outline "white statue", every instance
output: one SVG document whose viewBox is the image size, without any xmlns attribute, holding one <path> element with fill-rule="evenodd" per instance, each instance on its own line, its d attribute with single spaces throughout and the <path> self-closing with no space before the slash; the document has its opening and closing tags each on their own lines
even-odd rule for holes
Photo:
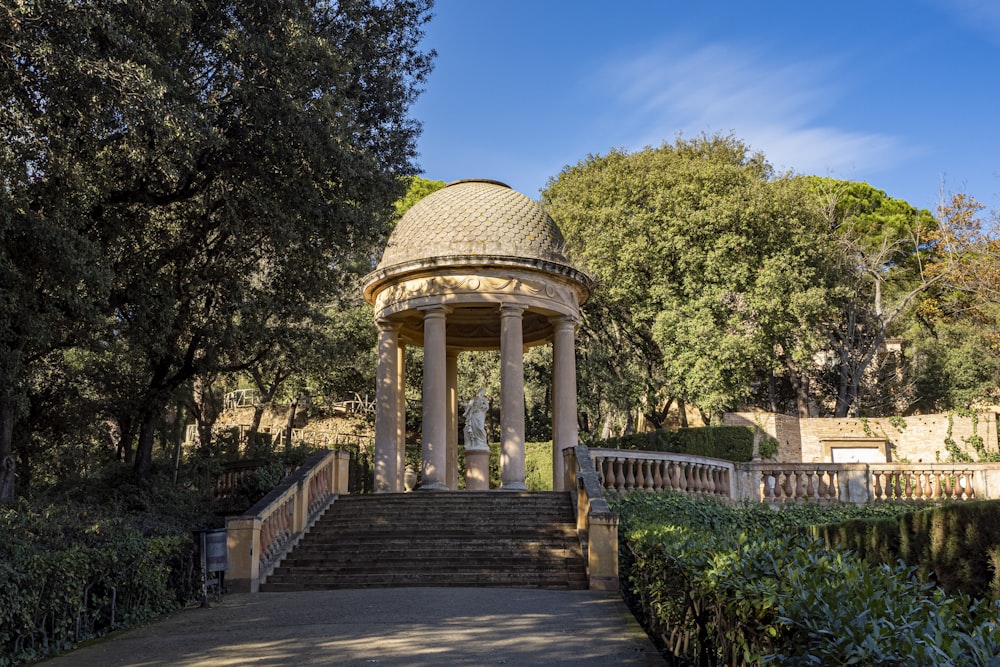
<svg viewBox="0 0 1000 667">
<path fill-rule="evenodd" d="M 476 396 L 472 398 L 467 402 L 464 413 L 465 421 L 464 433 L 466 449 L 483 450 L 489 450 L 485 428 L 485 418 L 489 403 L 485 396 L 485 388 L 480 388 Z"/>
</svg>

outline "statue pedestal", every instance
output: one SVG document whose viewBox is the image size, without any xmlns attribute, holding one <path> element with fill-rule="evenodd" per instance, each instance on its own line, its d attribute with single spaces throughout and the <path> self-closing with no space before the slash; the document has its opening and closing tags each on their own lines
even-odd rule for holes
<svg viewBox="0 0 1000 667">
<path fill-rule="evenodd" d="M 466 490 L 489 490 L 490 486 L 489 471 L 489 461 L 490 453 L 489 449 L 472 449 L 466 448 L 465 453 L 466 475 Z"/>
</svg>

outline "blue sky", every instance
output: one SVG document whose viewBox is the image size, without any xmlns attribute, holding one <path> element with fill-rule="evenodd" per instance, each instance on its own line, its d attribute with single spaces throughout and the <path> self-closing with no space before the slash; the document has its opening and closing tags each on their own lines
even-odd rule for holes
<svg viewBox="0 0 1000 667">
<path fill-rule="evenodd" d="M 532 198 L 565 166 L 614 148 L 634 150 L 704 133 L 731 133 L 763 153 L 777 169 L 867 182 L 919 207 L 935 208 L 942 192 L 967 192 L 992 208 L 1000 208 L 1000 0 L 728 1 L 606 0 L 438 0 L 423 45 L 438 51 L 435 68 L 411 114 L 423 124 L 418 162 L 426 178 L 449 181 L 464 178 L 499 179 Z"/>
</svg>

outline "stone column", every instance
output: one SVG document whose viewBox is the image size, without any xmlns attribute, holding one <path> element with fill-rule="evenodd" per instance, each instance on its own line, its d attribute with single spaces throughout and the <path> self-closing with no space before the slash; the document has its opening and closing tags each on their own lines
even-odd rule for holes
<svg viewBox="0 0 1000 667">
<path fill-rule="evenodd" d="M 552 414 L 553 450 L 553 490 L 558 491 L 564 490 L 562 469 L 565 464 L 563 450 L 575 447 L 578 443 L 577 396 L 575 357 L 575 338 L 576 318 L 568 316 L 551 319 L 554 332 L 552 344 L 553 363 L 552 380 Z"/>
<path fill-rule="evenodd" d="M 423 384 L 422 473 L 421 490 L 446 490 L 447 426 L 447 389 L 446 306 L 438 305 L 420 309 L 424 312 L 424 351 Z"/>
<path fill-rule="evenodd" d="M 505 490 L 525 490 L 525 458 L 524 427 L 525 421 L 524 404 L 523 345 L 522 315 L 527 306 L 512 304 L 503 304 L 500 309 L 501 329 L 500 343 L 501 353 L 501 451 L 500 456 L 501 478 L 501 488 Z"/>
<path fill-rule="evenodd" d="M 453 491 L 458 489 L 458 447 L 459 443 L 458 430 L 458 357 L 459 351 L 455 349 L 448 349 L 446 357 L 447 412 L 447 443 L 446 466 L 446 486 Z"/>
<path fill-rule="evenodd" d="M 400 324 L 384 319 L 380 319 L 376 322 L 378 330 L 378 351 L 376 397 L 376 425 L 374 461 L 375 473 L 374 489 L 376 493 L 393 492 L 397 491 L 398 466 L 397 459 L 398 405 L 398 362 L 399 354 L 398 335 Z"/>
<path fill-rule="evenodd" d="M 397 406 L 398 410 L 396 438 L 397 482 L 396 491 L 404 491 L 404 485 L 403 478 L 405 470 L 406 408 L 406 346 L 407 342 L 405 338 L 400 337 L 398 343 L 398 352 L 397 371 L 398 377 L 396 385 L 397 389 Z"/>
</svg>

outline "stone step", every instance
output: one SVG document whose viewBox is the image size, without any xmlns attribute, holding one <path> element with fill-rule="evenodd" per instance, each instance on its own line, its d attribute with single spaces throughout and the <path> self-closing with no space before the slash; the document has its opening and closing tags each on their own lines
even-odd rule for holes
<svg viewBox="0 0 1000 667">
<path fill-rule="evenodd" d="M 532 572 L 524 573 L 492 573 L 488 575 L 480 572 L 457 572 L 444 574 L 438 573 L 391 573 L 370 575 L 320 576 L 311 577 L 307 580 L 274 578 L 261 586 L 261 592 L 273 592 L 343 588 L 432 586 L 451 587 L 497 587 L 501 586 L 572 589 L 576 590 L 588 588 L 586 576 L 581 574 L 540 575 Z"/>
<path fill-rule="evenodd" d="M 587 588 L 584 562 L 569 493 L 516 493 L 492 492 L 440 492 L 339 497 L 260 588 L 264 591 L 390 586 L 505 586 L 571 588 Z"/>
</svg>

